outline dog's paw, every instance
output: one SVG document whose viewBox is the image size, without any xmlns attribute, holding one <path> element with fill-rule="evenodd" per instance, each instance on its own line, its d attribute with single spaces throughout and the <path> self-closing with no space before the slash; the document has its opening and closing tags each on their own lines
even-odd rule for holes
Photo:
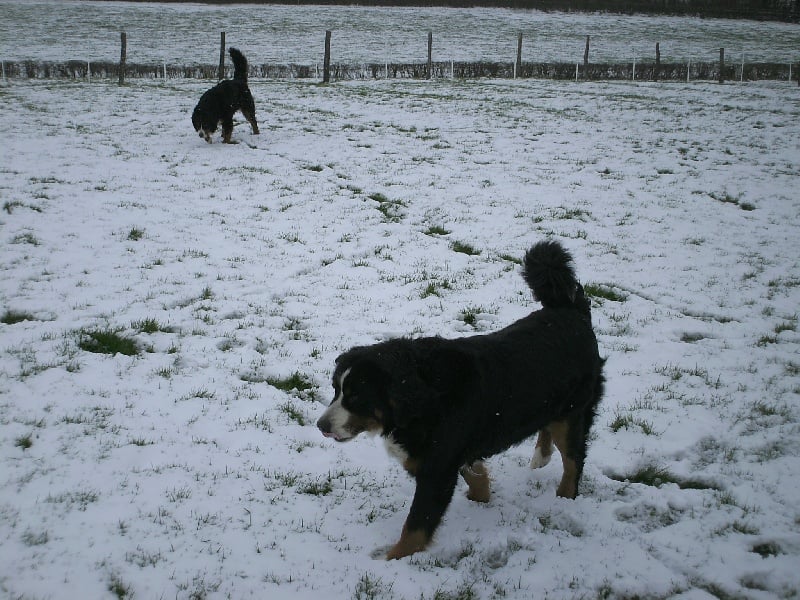
<svg viewBox="0 0 800 600">
<path fill-rule="evenodd" d="M 394 546 L 389 545 L 385 545 L 374 549 L 370 554 L 370 558 L 377 560 L 390 560 L 389 553 Z"/>
<path fill-rule="evenodd" d="M 552 457 L 552 454 L 544 455 L 540 448 L 536 447 L 535 451 L 532 458 L 530 462 L 530 469 L 536 469 L 541 468 L 547 465 L 550 461 Z"/>
</svg>

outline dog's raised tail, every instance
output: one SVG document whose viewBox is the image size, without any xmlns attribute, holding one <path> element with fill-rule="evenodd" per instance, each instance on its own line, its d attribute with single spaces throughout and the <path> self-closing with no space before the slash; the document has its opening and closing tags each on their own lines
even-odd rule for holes
<svg viewBox="0 0 800 600">
<path fill-rule="evenodd" d="M 228 50 L 234 66 L 234 72 L 233 79 L 242 80 L 247 80 L 248 76 L 248 64 L 245 56 L 237 49 L 232 47 Z"/>
<path fill-rule="evenodd" d="M 527 251 L 524 258 L 522 275 L 537 300 L 546 308 L 572 307 L 577 304 L 579 308 L 584 308 L 583 290 L 576 278 L 572 264 L 573 260 L 571 255 L 556 241 L 543 241 L 536 244 Z"/>
</svg>

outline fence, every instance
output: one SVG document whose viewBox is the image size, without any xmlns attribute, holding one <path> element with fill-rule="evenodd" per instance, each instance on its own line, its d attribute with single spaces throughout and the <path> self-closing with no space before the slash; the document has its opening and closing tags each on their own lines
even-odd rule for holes
<svg viewBox="0 0 800 600">
<path fill-rule="evenodd" d="M 327 31 L 325 39 L 323 67 L 316 65 L 282 64 L 248 64 L 249 77 L 272 79 L 321 79 L 324 84 L 332 80 L 453 78 L 458 79 L 491 78 L 529 78 L 563 80 L 612 80 L 679 81 L 708 80 L 717 81 L 796 80 L 800 86 L 800 65 L 758 62 L 726 63 L 724 49 L 720 49 L 719 60 L 681 63 L 661 63 L 659 44 L 655 45 L 654 61 L 635 61 L 613 63 L 591 63 L 590 58 L 590 37 L 587 36 L 582 63 L 548 63 L 526 62 L 522 60 L 522 34 L 518 37 L 516 59 L 512 62 L 482 61 L 432 61 L 433 35 L 428 31 L 428 55 L 425 63 L 381 63 L 339 64 L 331 62 L 331 32 Z M 220 65 L 192 65 L 142 64 L 128 63 L 126 34 L 122 32 L 120 61 L 2 61 L 2 79 L 63 79 L 84 80 L 117 78 L 121 85 L 128 78 L 167 79 L 221 79 L 232 72 L 225 65 L 225 32 L 220 33 Z"/>
</svg>

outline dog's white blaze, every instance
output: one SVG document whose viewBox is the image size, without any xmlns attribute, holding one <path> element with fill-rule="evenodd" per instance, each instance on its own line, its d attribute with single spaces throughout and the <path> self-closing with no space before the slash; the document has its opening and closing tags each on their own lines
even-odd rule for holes
<svg viewBox="0 0 800 600">
<path fill-rule="evenodd" d="M 339 378 L 339 392 L 322 416 L 327 419 L 331 426 L 331 433 L 338 438 L 347 438 L 351 436 L 351 433 L 347 431 L 346 426 L 350 413 L 342 405 L 344 380 L 350 372 L 348 368 Z"/>
</svg>

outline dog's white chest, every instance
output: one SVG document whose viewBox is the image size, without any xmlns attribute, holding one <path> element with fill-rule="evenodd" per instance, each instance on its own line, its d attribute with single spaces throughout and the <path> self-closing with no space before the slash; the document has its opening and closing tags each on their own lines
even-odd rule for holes
<svg viewBox="0 0 800 600">
<path fill-rule="evenodd" d="M 384 444 L 388 453 L 402 464 L 406 462 L 408 458 L 408 454 L 401 445 L 396 442 L 393 437 L 389 436 L 383 437 Z"/>
</svg>

